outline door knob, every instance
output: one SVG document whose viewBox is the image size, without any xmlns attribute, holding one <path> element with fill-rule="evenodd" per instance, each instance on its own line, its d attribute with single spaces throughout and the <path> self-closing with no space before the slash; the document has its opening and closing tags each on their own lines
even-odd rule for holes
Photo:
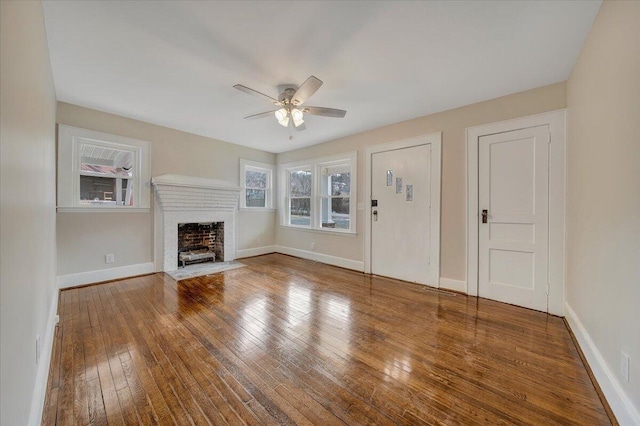
<svg viewBox="0 0 640 426">
<path fill-rule="evenodd" d="M 482 223 L 487 223 L 488 215 L 488 210 L 484 209 L 486 210 L 482 210 Z"/>
</svg>

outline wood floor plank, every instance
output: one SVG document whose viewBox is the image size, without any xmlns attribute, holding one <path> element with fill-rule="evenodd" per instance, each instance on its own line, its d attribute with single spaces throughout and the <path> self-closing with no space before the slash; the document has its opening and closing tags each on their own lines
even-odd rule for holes
<svg viewBox="0 0 640 426">
<path fill-rule="evenodd" d="M 268 255 L 242 260 L 246 267 L 177 282 L 163 273 L 62 291 L 59 300 L 60 323 L 56 331 L 42 424 L 81 424 L 274 425 L 279 424 L 319 425 L 512 424 L 612 424 L 594 388 L 565 325 L 561 318 L 488 300 L 437 291 L 427 287 L 353 272 L 283 255 Z"/>
<path fill-rule="evenodd" d="M 97 365 L 99 381 L 103 399 L 105 412 L 107 416 L 107 423 L 110 425 L 120 425 L 124 423 L 117 393 L 117 389 L 113 380 L 113 376 L 105 347 L 104 333 L 102 327 L 97 327 L 92 330 L 95 347 L 95 358 Z"/>
<path fill-rule="evenodd" d="M 56 418 L 56 424 L 73 424 L 73 372 L 74 368 L 73 363 L 73 343 L 71 337 L 71 331 L 73 324 L 71 319 L 65 321 L 63 325 L 58 327 L 62 330 L 57 338 L 61 340 L 60 379 L 58 395 L 58 404 Z"/>
<path fill-rule="evenodd" d="M 145 424 L 144 420 L 139 417 L 136 411 L 134 404 L 134 399 L 132 394 L 128 386 L 120 389 L 116 390 L 120 407 L 121 414 L 125 425 L 130 425 Z"/>
<path fill-rule="evenodd" d="M 85 424 L 89 424 L 88 402 L 87 383 L 86 378 L 84 356 L 84 343 L 82 340 L 81 329 L 72 331 L 73 363 L 73 416 L 77 423 Z M 80 315 L 77 321 L 86 323 L 88 317 Z"/>
</svg>

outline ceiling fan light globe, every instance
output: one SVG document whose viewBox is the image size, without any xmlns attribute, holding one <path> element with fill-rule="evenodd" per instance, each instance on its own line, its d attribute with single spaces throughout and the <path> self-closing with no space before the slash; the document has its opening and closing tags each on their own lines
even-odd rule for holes
<svg viewBox="0 0 640 426">
<path fill-rule="evenodd" d="M 297 121 L 302 121 L 304 113 L 299 109 L 295 108 L 291 110 L 291 115 L 295 123 Z"/>
<path fill-rule="evenodd" d="M 278 121 L 281 122 L 283 122 L 286 118 L 288 123 L 287 114 L 288 116 L 288 111 L 284 108 L 278 109 L 280 110 L 275 111 L 275 116 Z"/>
<path fill-rule="evenodd" d="M 284 119 L 280 120 L 278 120 L 279 124 L 283 126 L 284 127 L 288 127 L 289 122 L 290 120 L 288 116 L 285 116 Z"/>
<path fill-rule="evenodd" d="M 295 126 L 296 128 L 304 123 L 304 120 L 302 118 L 298 119 L 297 120 L 295 116 L 293 116 L 293 122 Z"/>
</svg>

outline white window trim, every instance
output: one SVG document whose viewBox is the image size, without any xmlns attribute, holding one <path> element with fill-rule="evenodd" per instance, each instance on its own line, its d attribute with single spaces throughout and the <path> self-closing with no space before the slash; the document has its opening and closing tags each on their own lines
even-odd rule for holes
<svg viewBox="0 0 640 426">
<path fill-rule="evenodd" d="M 239 181 L 241 189 L 241 193 L 239 199 L 239 206 L 240 210 L 253 211 L 275 211 L 276 178 L 276 165 L 250 160 L 240 159 L 239 177 Z M 246 180 L 245 176 L 246 170 L 264 171 L 268 172 L 267 181 L 267 189 L 265 193 L 266 200 L 265 203 L 265 207 L 246 207 Z"/>
<path fill-rule="evenodd" d="M 64 125 L 59 125 L 58 134 L 58 165 L 57 212 L 150 212 L 150 175 L 151 153 L 150 142 L 141 140 Z M 80 162 L 78 146 L 82 140 L 101 145 L 106 145 L 134 152 L 134 202 L 134 206 L 102 205 L 89 205 L 80 203 Z"/>
<path fill-rule="evenodd" d="M 278 192 L 280 216 L 279 221 L 281 227 L 292 229 L 337 235 L 356 235 L 357 197 L 357 150 L 346 153 L 294 162 L 278 164 L 278 174 L 281 185 Z M 330 228 L 322 228 L 320 210 L 322 204 L 318 202 L 323 198 L 321 193 L 320 172 L 321 168 L 346 162 L 350 162 L 351 183 L 349 220 L 350 226 L 349 230 Z M 292 225 L 288 223 L 289 213 L 288 203 L 289 177 L 289 171 L 306 169 L 312 171 L 312 190 L 310 206 L 311 212 L 311 226 Z"/>
</svg>

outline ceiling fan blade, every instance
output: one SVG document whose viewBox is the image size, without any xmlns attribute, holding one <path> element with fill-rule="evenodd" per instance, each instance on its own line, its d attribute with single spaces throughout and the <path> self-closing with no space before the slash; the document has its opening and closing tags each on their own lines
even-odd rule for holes
<svg viewBox="0 0 640 426">
<path fill-rule="evenodd" d="M 247 87 L 243 85 L 237 84 L 233 86 L 233 87 L 243 92 L 248 94 L 257 96 L 262 98 L 276 105 L 281 105 L 281 102 L 276 99 L 269 96 L 253 89 Z"/>
<path fill-rule="evenodd" d="M 311 76 L 304 81 L 304 82 L 298 89 L 294 95 L 291 100 L 295 105 L 300 105 L 307 101 L 321 86 L 323 82 L 314 76 Z"/>
<path fill-rule="evenodd" d="M 276 110 L 272 110 L 274 111 L 268 111 L 244 117 L 244 119 L 253 119 L 266 117 L 270 115 L 273 116 Z"/>
<path fill-rule="evenodd" d="M 329 117 L 338 118 L 342 118 L 346 115 L 346 111 L 344 110 L 330 108 L 320 107 L 309 106 L 302 109 L 304 113 L 312 115 L 324 116 Z"/>
</svg>

